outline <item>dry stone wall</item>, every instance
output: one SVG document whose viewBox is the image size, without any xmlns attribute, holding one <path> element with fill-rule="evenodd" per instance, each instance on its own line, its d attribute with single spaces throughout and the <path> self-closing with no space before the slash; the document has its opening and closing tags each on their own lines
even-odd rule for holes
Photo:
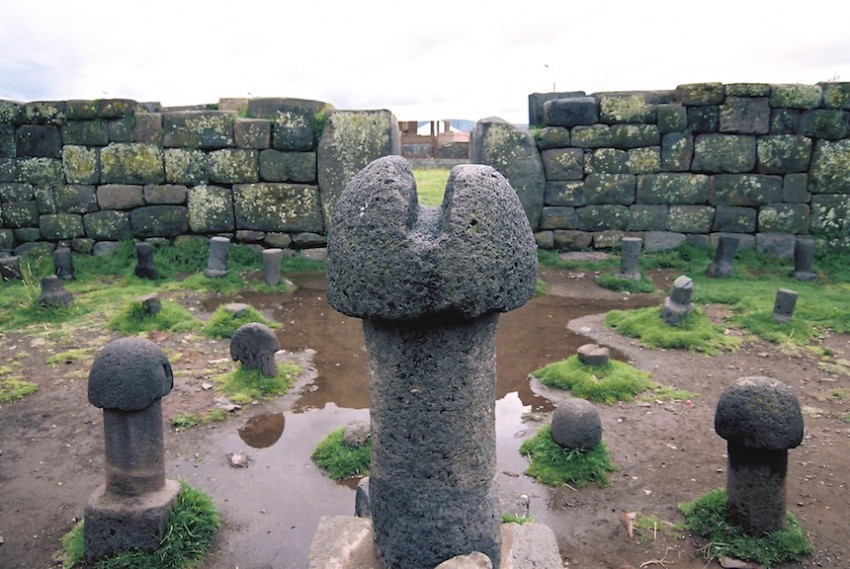
<svg viewBox="0 0 850 569">
<path fill-rule="evenodd" d="M 130 100 L 79 100 L 21 103 L 0 100 L 0 251 L 50 251 L 59 243 L 67 243 L 80 252 L 107 250 L 121 239 L 175 238 L 183 235 L 226 236 L 234 240 L 271 247 L 294 248 L 324 246 L 328 215 L 335 195 L 355 172 L 377 157 L 401 152 L 396 118 L 388 111 L 335 111 L 325 102 L 279 98 L 271 99 L 222 99 L 218 105 L 165 110 L 159 103 L 140 103 Z M 357 127 L 356 137 L 346 130 L 352 124 Z M 323 136 L 323 125 L 330 125 L 328 137 Z"/>
<path fill-rule="evenodd" d="M 671 91 L 601 93 L 588 96 L 581 92 L 536 94 L 529 96 L 529 119 L 534 129 L 545 178 L 537 241 L 544 248 L 610 247 L 626 235 L 644 237 L 647 249 L 671 247 L 687 240 L 699 244 L 715 243 L 721 235 L 739 236 L 742 246 L 751 246 L 784 256 L 793 253 L 794 234 L 847 236 L 850 224 L 850 83 L 794 84 L 705 84 L 682 85 Z"/>
</svg>

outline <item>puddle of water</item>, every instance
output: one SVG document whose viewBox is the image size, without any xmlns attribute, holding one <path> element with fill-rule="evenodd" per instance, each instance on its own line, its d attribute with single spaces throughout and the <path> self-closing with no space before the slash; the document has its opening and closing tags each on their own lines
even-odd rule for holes
<svg viewBox="0 0 850 569">
<path fill-rule="evenodd" d="M 368 420 L 367 366 L 361 322 L 338 313 L 326 303 L 324 273 L 306 273 L 290 277 L 300 287 L 291 295 L 244 294 L 234 298 L 218 299 L 208 309 L 236 300 L 252 305 L 283 325 L 276 332 L 282 349 L 291 351 L 316 350 L 313 362 L 318 374 L 311 388 L 284 410 L 281 401 L 263 407 L 263 414 L 248 418 L 236 433 L 221 428 L 210 430 L 204 441 L 205 454 L 197 459 L 192 453 L 177 458 L 168 475 L 183 477 L 210 493 L 236 534 L 223 548 L 233 551 L 241 566 L 305 567 L 309 545 L 322 515 L 353 515 L 355 480 L 337 484 L 321 474 L 310 457 L 316 445 L 333 429 L 358 420 Z M 548 516 L 547 491 L 528 477 L 520 476 L 528 464 L 518 451 L 524 435 L 538 429 L 539 423 L 523 423 L 524 413 L 552 411 L 552 402 L 532 392 L 527 375 L 544 365 L 573 355 L 589 339 L 566 330 L 569 319 L 619 308 L 640 306 L 640 302 L 617 300 L 599 301 L 548 295 L 530 300 L 525 306 L 501 316 L 497 336 L 497 387 L 496 422 L 498 473 L 497 481 L 501 494 L 529 494 L 535 518 L 544 523 Z M 229 468 L 226 454 L 244 451 L 251 458 L 248 469 Z M 612 357 L 621 359 L 623 355 L 612 350 Z"/>
</svg>

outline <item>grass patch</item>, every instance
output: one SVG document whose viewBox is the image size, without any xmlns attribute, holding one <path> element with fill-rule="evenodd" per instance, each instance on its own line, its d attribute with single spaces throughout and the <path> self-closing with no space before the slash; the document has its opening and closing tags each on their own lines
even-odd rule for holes
<svg viewBox="0 0 850 569">
<path fill-rule="evenodd" d="M 372 445 L 370 437 L 362 447 L 352 447 L 345 443 L 343 439 L 345 428 L 341 427 L 332 431 L 317 445 L 310 458 L 334 480 L 341 480 L 349 478 L 368 475 L 370 466 Z"/>
<path fill-rule="evenodd" d="M 524 473 L 533 477 L 550 486 L 556 486 L 566 483 L 578 487 L 584 487 L 594 482 L 600 489 L 610 485 L 608 473 L 616 471 L 616 467 L 610 460 L 606 445 L 602 442 L 592 449 L 584 450 L 575 449 L 567 450 L 556 444 L 551 435 L 551 425 L 544 425 L 534 437 L 523 442 L 519 452 L 530 460 L 530 466 Z"/>
<path fill-rule="evenodd" d="M 232 372 L 216 378 L 215 381 L 220 384 L 221 390 L 228 395 L 231 400 L 237 403 L 246 404 L 259 399 L 267 399 L 283 395 L 291 388 L 294 378 L 303 371 L 297 364 L 291 363 L 278 364 L 278 375 L 270 378 L 264 376 L 260 370 L 246 370 L 241 367 Z"/>
<path fill-rule="evenodd" d="M 129 551 L 120 553 L 100 561 L 91 566 L 84 563 L 85 559 L 83 530 L 84 520 L 77 524 L 62 540 L 62 548 L 66 558 L 62 568 L 68 569 L 87 567 L 94 569 L 182 569 L 196 566 L 198 562 L 209 550 L 212 540 L 220 525 L 220 517 L 211 499 L 204 493 L 181 480 L 181 490 L 160 540 L 160 547 L 154 552 Z"/>
<path fill-rule="evenodd" d="M 227 412 L 220 408 L 216 408 L 208 411 L 201 416 L 196 413 L 188 412 L 181 413 L 177 415 L 170 420 L 170 425 L 177 429 L 187 429 L 215 422 L 221 422 L 226 420 L 227 416 Z"/>
<path fill-rule="evenodd" d="M 708 555 L 712 557 L 729 556 L 739 559 L 755 561 L 768 568 L 775 564 L 801 559 L 812 552 L 812 548 L 799 524 L 791 513 L 787 514 L 788 529 L 778 531 L 759 537 L 748 536 L 728 518 L 727 497 L 724 489 L 720 488 L 707 493 L 691 502 L 679 504 L 679 509 L 685 517 L 686 528 L 708 540 Z"/>
<path fill-rule="evenodd" d="M 124 334 L 133 335 L 143 332 L 157 331 L 172 332 L 184 332 L 197 329 L 200 325 L 197 319 L 187 310 L 178 304 L 167 301 L 161 301 L 161 310 L 156 314 L 151 315 L 137 299 L 126 305 L 109 320 L 108 325 L 111 329 Z"/>
<path fill-rule="evenodd" d="M 599 286 L 608 289 L 620 292 L 641 293 L 653 293 L 657 291 L 653 281 L 645 275 L 641 274 L 641 279 L 637 281 L 632 279 L 619 276 L 614 273 L 602 273 L 596 277 L 596 281 Z"/>
<path fill-rule="evenodd" d="M 273 328 L 279 327 L 279 324 L 270 321 L 263 316 L 259 311 L 254 308 L 249 306 L 242 315 L 236 316 L 222 305 L 214 311 L 209 320 L 204 326 L 202 331 L 206 336 L 219 339 L 230 338 L 237 329 L 245 324 L 257 322 Z"/>
<path fill-rule="evenodd" d="M 0 379 L 0 403 L 8 403 L 22 399 L 38 391 L 38 387 L 35 383 L 24 380 L 18 377 L 6 377 Z"/>
<path fill-rule="evenodd" d="M 536 282 L 535 289 L 534 297 L 545 296 L 549 291 L 549 285 L 543 280 L 538 278 Z"/>
<path fill-rule="evenodd" d="M 447 168 L 436 168 L 434 169 L 414 169 L 413 173 L 416 185 L 419 204 L 423 206 L 438 206 L 442 204 L 446 186 L 451 170 Z"/>
<path fill-rule="evenodd" d="M 523 524 L 534 523 L 534 519 L 532 515 L 520 515 L 513 513 L 503 513 L 500 515 L 501 523 L 514 523 L 522 525 Z"/>
<path fill-rule="evenodd" d="M 90 350 L 84 349 L 73 349 L 55 354 L 47 358 L 46 363 L 52 366 L 55 366 L 59 364 L 69 364 L 86 358 L 90 356 Z"/>
<path fill-rule="evenodd" d="M 669 537 L 680 539 L 684 539 L 684 526 L 671 523 L 662 519 L 657 516 L 644 514 L 641 512 L 636 512 L 636 516 L 634 522 L 634 531 L 639 542 L 643 543 L 655 541 L 659 532 Z"/>
<path fill-rule="evenodd" d="M 612 404 L 621 401 L 633 401 L 636 395 L 646 390 L 652 385 L 649 379 L 649 374 L 623 362 L 609 360 L 605 366 L 589 366 L 581 362 L 576 354 L 564 360 L 553 363 L 533 372 L 532 375 L 540 379 L 544 385 L 570 390 L 575 397 L 608 404 Z"/>
<path fill-rule="evenodd" d="M 674 388 L 653 383 L 650 386 L 651 393 L 645 399 L 653 399 L 669 401 L 685 401 L 697 399 L 702 396 L 698 393 Z"/>
<path fill-rule="evenodd" d="M 639 339 L 644 346 L 652 348 L 661 348 L 684 349 L 703 352 L 710 356 L 724 350 L 734 350 L 740 345 L 740 338 L 724 335 L 722 328 L 713 324 L 703 312 L 696 309 L 675 325 L 666 324 L 662 319 L 660 307 L 647 307 L 628 311 L 618 310 L 610 311 L 604 318 L 604 324 L 614 329 L 619 333 L 625 336 Z"/>
</svg>

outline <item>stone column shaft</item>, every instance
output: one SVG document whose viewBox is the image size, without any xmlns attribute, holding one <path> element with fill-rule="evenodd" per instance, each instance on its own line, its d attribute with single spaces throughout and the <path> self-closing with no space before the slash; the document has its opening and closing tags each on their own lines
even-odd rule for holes
<svg viewBox="0 0 850 569">
<path fill-rule="evenodd" d="M 157 399 L 147 409 L 139 411 L 126 411 L 103 409 L 105 447 L 105 467 L 107 492 L 123 496 L 136 496 L 158 490 L 165 485 L 164 440 L 163 434 L 161 400 Z"/>
</svg>

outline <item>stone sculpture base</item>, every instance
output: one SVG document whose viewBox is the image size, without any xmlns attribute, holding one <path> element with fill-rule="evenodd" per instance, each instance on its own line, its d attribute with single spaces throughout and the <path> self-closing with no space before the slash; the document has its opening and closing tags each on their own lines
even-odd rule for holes
<svg viewBox="0 0 850 569">
<path fill-rule="evenodd" d="M 384 569 L 384 565 L 379 558 L 374 547 L 371 520 L 350 516 L 321 517 L 309 551 L 308 569 Z M 501 563 L 498 569 L 563 569 L 563 564 L 554 534 L 548 526 L 537 524 L 501 524 Z"/>
<path fill-rule="evenodd" d="M 161 490 L 134 497 L 119 497 L 107 493 L 105 483 L 94 491 L 85 507 L 84 522 L 84 546 L 86 562 L 91 562 L 119 552 L 134 549 L 150 552 L 154 551 L 159 547 L 161 534 L 165 527 L 172 509 L 180 492 L 180 482 L 173 480 L 166 480 L 165 486 Z"/>
</svg>

